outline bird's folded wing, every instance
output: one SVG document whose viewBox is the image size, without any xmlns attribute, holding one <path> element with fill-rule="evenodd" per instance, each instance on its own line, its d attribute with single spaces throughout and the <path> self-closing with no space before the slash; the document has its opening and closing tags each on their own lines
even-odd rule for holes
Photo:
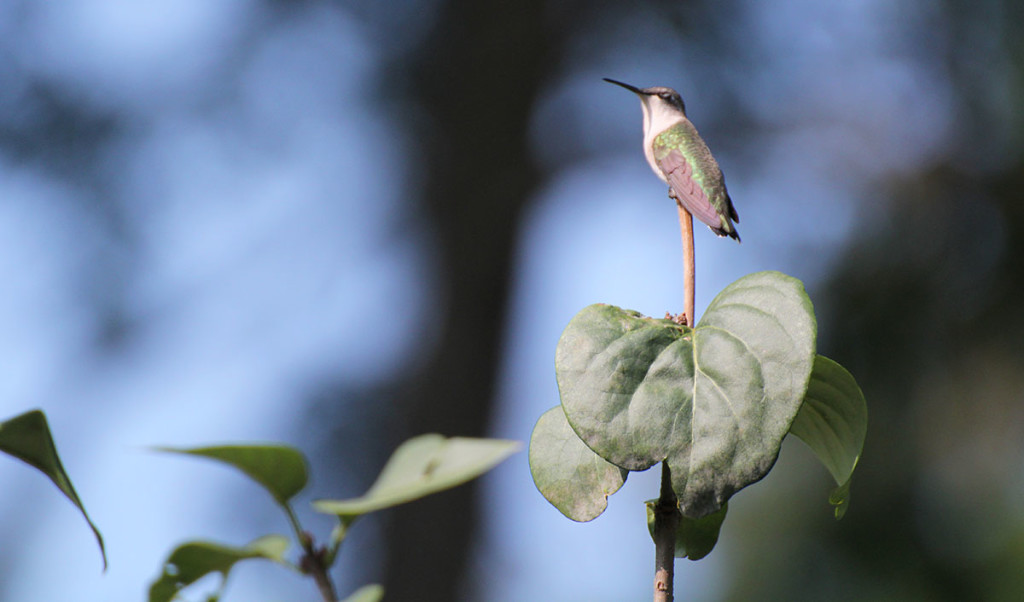
<svg viewBox="0 0 1024 602">
<path fill-rule="evenodd" d="M 694 178 L 692 166 L 679 151 L 674 150 L 657 160 L 657 164 L 664 174 L 676 197 L 688 211 L 702 222 L 714 228 L 721 228 L 721 220 L 718 213 L 712 205 L 705 192 Z"/>
</svg>

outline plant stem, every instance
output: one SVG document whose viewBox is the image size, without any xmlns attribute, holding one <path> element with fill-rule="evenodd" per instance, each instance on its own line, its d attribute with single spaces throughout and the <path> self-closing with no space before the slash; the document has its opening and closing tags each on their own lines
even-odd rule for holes
<svg viewBox="0 0 1024 602">
<path fill-rule="evenodd" d="M 317 549 L 311 534 L 303 530 L 290 504 L 285 503 L 283 506 L 290 523 L 303 550 L 303 554 L 298 566 L 303 573 L 310 575 L 314 580 L 324 602 L 337 602 L 338 598 L 335 587 L 328 572 L 329 567 L 325 561 L 327 554 L 324 548 Z"/>
<path fill-rule="evenodd" d="M 677 499 L 672 487 L 670 469 L 667 463 L 662 461 L 662 474 L 660 495 L 654 507 L 654 530 L 656 565 L 653 602 L 672 602 L 674 598 L 674 582 L 675 542 L 680 516 L 677 504 Z"/>
<path fill-rule="evenodd" d="M 682 237 L 684 268 L 684 293 L 685 299 L 684 312 L 689 326 L 693 327 L 696 321 L 695 316 L 695 260 L 693 236 L 693 221 L 692 216 L 677 199 L 676 201 Z"/>
<path fill-rule="evenodd" d="M 680 518 L 677 498 L 672 487 L 671 471 L 667 463 L 663 461 L 660 494 L 654 508 L 655 572 L 653 602 L 674 602 L 674 593 L 675 542 Z M 684 270 L 684 312 L 686 324 L 692 328 L 695 324 L 695 262 L 692 215 L 685 209 L 680 201 L 676 199 L 682 238 Z"/>
<path fill-rule="evenodd" d="M 324 602 L 337 602 L 338 600 L 334 585 L 328 574 L 325 566 L 322 570 L 316 571 L 312 571 L 312 575 L 316 583 Z"/>
</svg>

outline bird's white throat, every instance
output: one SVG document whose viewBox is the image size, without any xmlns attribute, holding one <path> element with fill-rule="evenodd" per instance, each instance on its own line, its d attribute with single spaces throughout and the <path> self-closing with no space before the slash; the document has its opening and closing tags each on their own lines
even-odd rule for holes
<svg viewBox="0 0 1024 602">
<path fill-rule="evenodd" d="M 655 174 L 665 182 L 666 178 L 658 166 L 653 155 L 653 141 L 656 136 L 667 129 L 686 120 L 685 115 L 672 105 L 657 96 L 642 97 L 643 123 L 644 132 L 643 149 L 647 160 Z"/>
</svg>

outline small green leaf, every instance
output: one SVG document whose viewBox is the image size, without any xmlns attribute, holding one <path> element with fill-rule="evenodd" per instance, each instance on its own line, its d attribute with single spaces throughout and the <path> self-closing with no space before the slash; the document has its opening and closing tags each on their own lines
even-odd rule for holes
<svg viewBox="0 0 1024 602">
<path fill-rule="evenodd" d="M 178 594 L 181 589 L 197 581 L 208 574 L 218 572 L 223 575 L 222 590 L 232 568 L 239 561 L 254 558 L 261 558 L 284 564 L 283 556 L 288 547 L 288 539 L 281 535 L 269 535 L 260 538 L 242 547 L 234 547 L 208 542 L 190 542 L 183 544 L 174 550 L 165 563 L 162 575 L 153 582 L 149 591 L 149 602 L 169 602 Z"/>
<path fill-rule="evenodd" d="M 33 410 L 0 423 L 0 451 L 19 459 L 39 470 L 51 480 L 79 510 L 87 522 L 95 537 L 99 546 L 105 571 L 107 566 L 104 542 L 101 534 L 89 517 L 70 480 L 61 463 L 44 413 L 39 410 Z"/>
<path fill-rule="evenodd" d="M 762 478 L 774 464 L 782 442 L 803 400 L 814 356 L 816 328 L 812 305 L 800 281 L 777 272 L 760 272 L 743 277 L 725 288 L 712 302 L 695 329 L 607 305 L 590 305 L 575 316 L 561 336 L 556 354 L 556 372 L 563 409 L 572 428 L 589 447 L 606 460 L 627 470 L 644 470 L 664 460 L 671 468 L 674 489 L 683 514 L 695 519 L 717 512 L 734 492 Z"/>
<path fill-rule="evenodd" d="M 177 448 L 167 447 L 155 448 L 159 451 L 203 457 L 226 463 L 241 471 L 265 488 L 282 507 L 307 484 L 307 463 L 302 453 L 292 447 L 280 445 L 227 445 L 195 448 Z"/>
<path fill-rule="evenodd" d="M 591 450 L 575 433 L 567 421 L 561 407 L 555 407 L 544 413 L 538 421 L 532 433 L 529 451 L 529 462 L 534 482 L 545 498 L 568 518 L 580 522 L 592 521 L 607 508 L 607 497 L 619 490 L 626 480 L 628 471 L 606 461 Z"/>
<path fill-rule="evenodd" d="M 318 500 L 312 503 L 315 510 L 325 513 L 353 517 L 397 505 L 462 484 L 485 473 L 520 448 L 520 443 L 516 441 L 454 437 L 446 438 L 437 434 L 427 434 L 410 439 L 399 446 L 388 461 L 376 481 L 363 496 L 346 500 Z"/>
<path fill-rule="evenodd" d="M 862 451 L 867 429 L 868 413 L 866 401 L 853 376 L 841 365 L 826 357 L 817 355 L 804 401 L 789 431 L 806 443 L 829 470 L 838 486 L 830 497 L 830 502 L 835 506 L 836 519 L 841 518 L 848 508 L 850 481 Z"/>
<path fill-rule="evenodd" d="M 341 602 L 378 602 L 383 599 L 384 591 L 383 586 L 376 584 L 370 584 L 362 587 L 346 598 Z"/>
<path fill-rule="evenodd" d="M 691 519 L 682 514 L 676 533 L 675 556 L 679 558 L 688 558 L 694 562 L 708 555 L 713 549 L 717 543 L 721 527 L 727 514 L 728 504 L 724 504 L 721 509 L 714 513 L 698 519 Z M 646 501 L 648 527 L 653 540 L 655 520 L 654 508 L 658 500 L 654 499 Z"/>
</svg>

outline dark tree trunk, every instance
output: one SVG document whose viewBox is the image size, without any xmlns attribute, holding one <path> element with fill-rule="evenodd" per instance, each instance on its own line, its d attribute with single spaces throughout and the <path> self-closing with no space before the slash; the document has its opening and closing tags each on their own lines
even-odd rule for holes
<svg viewBox="0 0 1024 602">
<path fill-rule="evenodd" d="M 546 68 L 541 2 L 480 3 L 473 0 L 457 0 L 446 5 L 432 34 L 412 61 L 411 95 L 430 118 L 431 138 L 422 142 L 417 155 L 425 180 L 421 193 L 439 243 L 441 313 L 435 317 L 441 333 L 429 362 L 398 398 L 407 430 L 400 438 L 426 432 L 468 436 L 484 436 L 490 423 L 518 228 L 523 210 L 540 177 L 527 149 L 528 118 Z M 477 488 L 472 484 L 398 508 L 388 520 L 385 587 L 390 600 L 457 600 L 478 521 Z"/>
</svg>

